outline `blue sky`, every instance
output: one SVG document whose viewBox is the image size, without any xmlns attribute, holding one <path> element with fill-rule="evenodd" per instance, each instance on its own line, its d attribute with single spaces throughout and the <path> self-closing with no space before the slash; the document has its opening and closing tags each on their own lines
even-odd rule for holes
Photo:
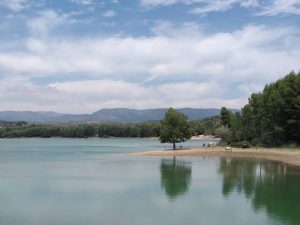
<svg viewBox="0 0 300 225">
<path fill-rule="evenodd" d="M 251 93 L 260 91 L 266 83 L 274 81 L 293 70 L 300 71 L 300 0 L 122 0 L 0 0 L 0 110 L 16 110 L 55 111 L 71 113 L 89 113 L 102 108 L 125 107 L 134 108 L 179 107 L 212 108 L 224 106 L 235 108 L 243 107 Z"/>
</svg>

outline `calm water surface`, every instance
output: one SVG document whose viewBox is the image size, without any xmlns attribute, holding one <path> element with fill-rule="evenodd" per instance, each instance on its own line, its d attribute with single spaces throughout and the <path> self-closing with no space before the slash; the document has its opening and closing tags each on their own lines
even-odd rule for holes
<svg viewBox="0 0 300 225">
<path fill-rule="evenodd" d="M 195 225 L 300 225 L 300 170 L 280 163 L 268 161 L 209 157 L 153 158 L 129 156 L 123 153 L 146 150 L 164 148 L 157 140 L 135 139 L 93 139 L 24 139 L 0 140 L 0 225 L 95 225 L 150 225 L 154 224 Z M 202 146 L 202 141 L 190 141 L 183 146 Z"/>
</svg>

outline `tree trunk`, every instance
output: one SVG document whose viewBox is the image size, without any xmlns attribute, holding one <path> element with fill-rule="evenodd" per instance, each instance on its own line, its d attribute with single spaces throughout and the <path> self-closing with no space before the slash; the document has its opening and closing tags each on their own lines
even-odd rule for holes
<svg viewBox="0 0 300 225">
<path fill-rule="evenodd" d="M 173 146 L 173 150 L 175 150 L 176 149 L 176 145 L 174 141 Z"/>
</svg>

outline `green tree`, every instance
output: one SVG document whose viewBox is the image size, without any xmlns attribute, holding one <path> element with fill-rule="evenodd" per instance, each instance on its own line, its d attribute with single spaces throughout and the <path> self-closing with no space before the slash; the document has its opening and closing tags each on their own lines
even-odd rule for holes
<svg viewBox="0 0 300 225">
<path fill-rule="evenodd" d="M 300 73 L 291 72 L 283 78 L 275 82 L 265 86 L 262 92 L 252 94 L 249 99 L 248 103 L 242 109 L 240 114 L 233 115 L 229 124 L 231 130 L 233 141 L 249 141 L 253 143 L 257 143 L 269 146 L 288 144 L 300 144 Z M 225 109 L 221 109 L 222 121 L 224 125 L 227 123 L 228 114 Z"/>
<path fill-rule="evenodd" d="M 186 141 L 186 140 L 191 138 L 192 133 L 188 122 L 188 118 L 183 114 L 178 112 L 174 109 L 173 108 L 169 108 L 165 115 L 165 117 L 161 122 L 161 130 L 160 139 L 161 143 L 172 143 L 173 145 L 173 149 L 176 149 L 176 143 L 178 143 Z"/>
<path fill-rule="evenodd" d="M 231 127 L 230 120 L 231 122 L 231 117 L 233 116 L 232 112 L 227 109 L 228 108 L 222 107 L 220 112 L 221 118 L 222 123 L 224 126 Z"/>
<path fill-rule="evenodd" d="M 223 140 L 221 141 L 228 142 L 230 139 L 230 131 L 228 127 L 226 126 L 220 126 L 220 127 L 216 129 L 216 135 L 220 137 Z"/>
</svg>

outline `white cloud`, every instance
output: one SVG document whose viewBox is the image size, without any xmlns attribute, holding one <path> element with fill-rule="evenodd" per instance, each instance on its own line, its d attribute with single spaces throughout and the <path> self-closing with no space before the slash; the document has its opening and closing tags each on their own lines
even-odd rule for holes
<svg viewBox="0 0 300 225">
<path fill-rule="evenodd" d="M 250 96 L 251 94 L 255 92 L 256 93 L 262 91 L 264 87 L 264 85 L 261 85 L 263 84 L 252 82 L 254 83 L 245 83 L 238 86 L 239 89 L 245 93 Z"/>
<path fill-rule="evenodd" d="M 218 33 L 208 36 L 203 34 L 193 26 L 189 24 L 184 28 L 179 28 L 177 33 L 175 28 L 165 29 L 164 33 L 155 30 L 156 34 L 152 36 L 136 38 L 130 37 L 115 37 L 74 40 L 38 39 L 28 39 L 24 45 L 28 47 L 23 51 L 0 52 L 0 67 L 15 73 L 41 74 L 45 76 L 58 73 L 63 74 L 82 73 L 96 77 L 101 77 L 111 76 L 115 78 L 143 80 L 152 78 L 160 80 L 167 79 L 179 79 L 183 76 L 190 77 L 194 79 L 204 79 L 208 76 L 221 78 L 226 74 L 231 73 L 229 79 L 234 79 L 238 76 L 247 79 L 258 74 L 274 74 L 283 73 L 287 70 L 298 69 L 297 57 L 299 53 L 297 30 L 290 28 L 283 28 L 271 29 L 261 26 L 247 26 L 240 30 L 230 33 Z M 191 34 L 182 36 L 181 32 Z M 275 60 L 282 63 L 271 63 Z M 273 64 L 271 68 L 268 63 Z"/>
<path fill-rule="evenodd" d="M 94 3 L 93 0 L 71 0 L 69 1 L 82 5 L 86 5 L 84 6 L 88 5 L 92 5 Z"/>
<path fill-rule="evenodd" d="M 15 12 L 18 12 L 22 10 L 26 7 L 27 0 L 0 0 L 0 6 L 2 6 L 6 7 Z"/>
<path fill-rule="evenodd" d="M 76 16 L 81 15 L 82 12 L 78 11 L 73 11 L 66 13 L 58 13 L 54 10 L 48 9 L 49 10 L 44 10 L 40 12 L 39 12 L 38 16 L 30 18 L 30 19 L 26 21 L 28 27 L 31 32 L 31 35 L 40 36 L 48 36 L 51 32 L 53 29 L 60 28 L 64 26 L 67 26 L 71 24 L 80 23 L 85 23 L 90 21 L 87 19 L 81 19 L 83 20 L 76 19 Z"/>
<path fill-rule="evenodd" d="M 189 5 L 193 4 L 197 6 L 192 12 L 201 14 L 205 14 L 211 12 L 225 11 L 232 8 L 234 5 L 238 5 L 242 7 L 255 7 L 259 5 L 257 0 L 141 0 L 140 3 L 143 7 L 155 7 L 160 5 L 163 6 L 167 6 L 177 4 L 184 4 Z"/>
<path fill-rule="evenodd" d="M 189 5 L 193 4 L 195 8 L 190 11 L 195 14 L 200 14 L 204 15 L 211 12 L 223 12 L 229 10 L 235 6 L 246 8 L 255 8 L 256 12 L 256 15 L 265 16 L 285 15 L 290 14 L 300 15 L 300 0 L 272 0 L 268 1 L 250 0 L 140 0 L 140 4 L 144 7 L 148 7 L 167 6 L 177 4 L 184 4 Z"/>
<path fill-rule="evenodd" d="M 293 70 L 300 70 L 299 61 L 300 55 L 299 36 L 297 29 L 291 28 L 271 28 L 251 25 L 232 32 L 205 35 L 196 24 L 186 24 L 177 28 L 172 24 L 163 22 L 153 29 L 154 35 L 147 37 L 107 37 L 85 38 L 77 40 L 72 39 L 40 38 L 31 38 L 24 41 L 24 50 L 0 51 L 0 69 L 2 78 L 0 82 L 1 110 L 8 109 L 18 109 L 53 110 L 65 112 L 91 112 L 103 107 L 122 107 L 141 108 L 174 106 L 179 107 L 216 107 L 224 105 L 228 107 L 238 107 L 245 103 L 250 92 L 256 91 L 266 83 L 273 81 Z M 34 84 L 31 79 L 43 78 L 45 84 Z M 81 81 L 70 81 L 75 75 L 80 77 Z M 55 82 L 52 80 L 64 80 Z"/>
<path fill-rule="evenodd" d="M 190 22 L 191 23 L 185 23 L 180 26 L 174 24 L 168 21 L 160 21 L 152 28 L 152 32 L 156 35 L 159 36 L 180 37 L 178 36 L 185 37 L 194 38 L 199 36 L 202 35 L 201 27 L 198 24 Z"/>
<path fill-rule="evenodd" d="M 221 12 L 226 11 L 232 8 L 234 4 L 240 3 L 240 1 L 238 0 L 223 0 L 218 1 L 203 1 L 204 5 L 196 8 L 190 11 L 193 13 L 198 14 L 206 14 L 212 12 Z"/>
<path fill-rule="evenodd" d="M 109 80 L 97 80 L 75 81 L 57 82 L 46 85 L 37 85 L 23 79 L 8 79 L 0 81 L 1 86 L 0 91 L 0 100 L 3 104 L 0 106 L 0 110 L 5 110 L 9 109 L 18 110 L 53 110 L 61 112 L 80 113 L 92 112 L 102 107 L 109 108 L 116 107 L 143 108 L 166 107 L 172 106 L 181 107 L 211 107 L 211 103 L 216 107 L 220 107 L 225 104 L 229 107 L 238 107 L 243 103 L 244 99 L 219 99 L 219 96 L 223 94 L 223 89 L 216 83 L 212 82 L 196 83 L 192 82 L 174 83 L 151 86 L 130 82 Z"/>
<path fill-rule="evenodd" d="M 273 16 L 282 14 L 283 15 L 291 14 L 300 15 L 300 0 L 273 0 L 271 4 L 263 6 L 263 7 L 262 11 L 257 14 L 260 15 Z"/>
<path fill-rule="evenodd" d="M 66 23 L 66 19 L 69 17 L 66 15 L 60 15 L 54 11 L 52 10 L 46 10 L 41 12 L 40 12 L 38 17 L 31 18 L 31 19 L 27 21 L 27 24 L 33 34 L 42 34 L 44 35 L 54 27 L 62 24 Z"/>
<path fill-rule="evenodd" d="M 102 15 L 102 16 L 107 17 L 114 17 L 116 14 L 116 12 L 112 10 L 109 10 L 105 11 Z"/>
<path fill-rule="evenodd" d="M 80 81 L 58 82 L 49 84 L 48 86 L 56 90 L 62 91 L 62 92 L 71 94 L 73 96 L 77 94 L 82 95 L 88 96 L 102 100 L 108 99 L 112 100 L 132 100 L 141 98 L 145 98 L 146 96 L 151 94 L 151 90 L 149 88 L 145 88 L 137 84 L 123 81 L 117 81 L 109 80 L 103 79 L 105 80 L 90 80 Z M 129 93 L 128 90 L 132 90 Z"/>
</svg>

